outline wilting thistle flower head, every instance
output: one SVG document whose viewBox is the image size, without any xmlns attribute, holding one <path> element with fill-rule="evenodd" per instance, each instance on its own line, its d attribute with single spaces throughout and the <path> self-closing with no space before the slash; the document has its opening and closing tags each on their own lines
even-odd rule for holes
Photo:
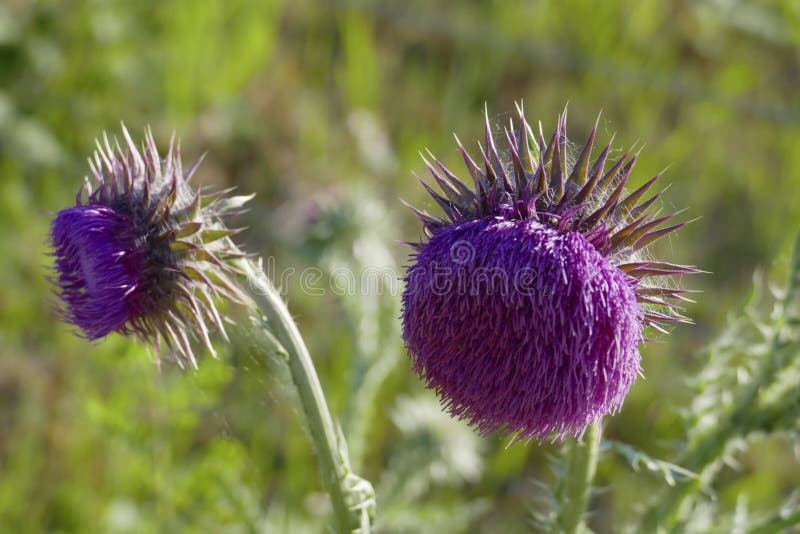
<svg viewBox="0 0 800 534">
<path fill-rule="evenodd" d="M 504 148 L 499 150 L 486 116 L 486 144 L 480 147 L 480 165 L 458 144 L 475 188 L 469 187 L 435 158 L 425 162 L 443 195 L 422 184 L 445 213 L 443 219 L 409 206 L 423 223 L 426 240 L 415 244 L 403 295 L 403 336 L 417 372 L 438 394 L 452 415 L 466 419 L 484 434 L 497 431 L 526 438 L 581 436 L 586 427 L 604 414 L 617 412 L 641 368 L 638 347 L 647 324 L 659 330 L 664 322 L 685 320 L 676 304 L 686 292 L 666 284 L 668 276 L 698 271 L 690 267 L 644 258 L 644 248 L 687 223 L 662 226 L 676 214 L 657 216 L 657 201 L 664 190 L 646 198 L 658 175 L 627 195 L 624 190 L 638 156 L 627 152 L 608 166 L 610 143 L 591 161 L 597 124 L 573 163 L 568 162 L 565 113 L 548 143 L 540 130 L 535 136 L 520 108 L 518 123 L 504 130 Z"/>
<path fill-rule="evenodd" d="M 207 194 L 192 188 L 188 183 L 200 160 L 184 173 L 179 148 L 172 139 L 165 159 L 161 159 L 149 130 L 140 152 L 123 125 L 124 149 L 115 140 L 113 149 L 106 135 L 89 163 L 95 184 L 87 178 L 76 199 L 76 205 L 59 211 L 52 222 L 51 237 L 56 272 L 53 278 L 60 301 L 59 312 L 63 319 L 78 328 L 78 334 L 91 340 L 101 338 L 112 332 L 135 335 L 158 351 L 162 341 L 182 361 L 196 365 L 191 340 L 198 339 L 213 352 L 207 324 L 211 324 L 224 334 L 222 320 L 215 303 L 217 296 L 244 303 L 248 298 L 233 280 L 237 270 L 230 261 L 243 255 L 228 237 L 238 231 L 226 228 L 222 219 L 237 212 L 250 197 L 226 197 L 224 191 Z"/>
</svg>

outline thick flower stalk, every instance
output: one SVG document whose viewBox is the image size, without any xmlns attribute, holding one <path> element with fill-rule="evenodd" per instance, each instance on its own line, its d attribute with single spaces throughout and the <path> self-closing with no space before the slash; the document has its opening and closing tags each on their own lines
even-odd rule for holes
<svg viewBox="0 0 800 534">
<path fill-rule="evenodd" d="M 597 124 L 573 164 L 569 162 L 565 113 L 548 143 L 540 131 L 535 137 L 520 108 L 518 123 L 505 130 L 506 150 L 498 149 L 487 116 L 485 145 L 480 146 L 480 165 L 458 144 L 475 188 L 469 187 L 435 158 L 425 162 L 442 194 L 423 182 L 424 187 L 446 214 L 441 218 L 409 206 L 423 223 L 426 239 L 415 244 L 403 299 L 403 336 L 417 372 L 440 396 L 452 415 L 467 420 L 484 435 L 496 431 L 525 438 L 581 436 L 587 427 L 603 415 L 618 411 L 641 369 L 639 347 L 646 325 L 662 330 L 664 322 L 685 321 L 678 306 L 685 291 L 671 286 L 666 277 L 697 272 L 694 268 L 646 258 L 643 251 L 653 242 L 688 223 L 662 226 L 677 214 L 657 215 L 657 201 L 664 190 L 644 199 L 658 175 L 626 195 L 625 189 L 638 155 L 627 152 L 607 167 L 611 145 L 606 145 L 594 161 L 590 161 Z"/>
<path fill-rule="evenodd" d="M 230 261 L 243 255 L 228 237 L 238 231 L 224 226 L 224 217 L 236 214 L 249 197 L 226 197 L 223 192 L 207 193 L 191 188 L 189 181 L 200 161 L 184 172 L 180 157 L 180 148 L 172 141 L 164 160 L 159 154 L 149 130 L 140 152 L 123 126 L 124 150 L 115 139 L 113 147 L 105 135 L 89 163 L 95 184 L 87 178 L 76 199 L 76 205 L 59 211 L 52 220 L 51 237 L 56 272 L 53 278 L 60 301 L 59 312 L 64 320 L 76 326 L 78 334 L 90 340 L 102 338 L 112 332 L 134 335 L 158 351 L 162 343 L 183 362 L 197 365 L 192 346 L 197 339 L 214 353 L 209 337 L 209 324 L 224 334 L 223 321 L 214 301 L 220 297 L 242 303 L 249 303 L 249 298 L 233 280 L 240 270 Z"/>
</svg>

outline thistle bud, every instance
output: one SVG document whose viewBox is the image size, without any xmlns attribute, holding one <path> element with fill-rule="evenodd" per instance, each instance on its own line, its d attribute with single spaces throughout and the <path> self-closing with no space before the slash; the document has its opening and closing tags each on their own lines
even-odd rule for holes
<svg viewBox="0 0 800 534">
<path fill-rule="evenodd" d="M 179 361 L 196 365 L 192 342 L 199 341 L 214 353 L 207 325 L 212 325 L 224 335 L 223 319 L 215 302 L 220 298 L 247 304 L 248 298 L 233 279 L 238 272 L 231 260 L 244 256 L 229 237 L 239 231 L 226 228 L 222 219 L 238 213 L 249 197 L 226 197 L 228 191 L 209 193 L 193 189 L 188 183 L 203 158 L 185 172 L 182 166 L 179 147 L 172 138 L 166 157 L 162 160 L 149 129 L 140 152 L 123 125 L 124 149 L 115 139 L 113 146 L 105 134 L 89 162 L 93 182 L 87 177 L 77 196 L 76 205 L 59 211 L 52 220 L 51 233 L 55 274 L 52 278 L 59 298 L 58 313 L 65 321 L 77 327 L 76 334 L 90 340 L 102 338 L 112 332 L 135 336 L 158 351 L 163 342 Z"/>
</svg>

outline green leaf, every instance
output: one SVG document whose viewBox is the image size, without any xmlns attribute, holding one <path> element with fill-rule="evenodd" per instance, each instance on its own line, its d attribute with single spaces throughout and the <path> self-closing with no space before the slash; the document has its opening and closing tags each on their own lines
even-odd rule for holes
<svg viewBox="0 0 800 534">
<path fill-rule="evenodd" d="M 660 475 L 668 485 L 673 486 L 677 483 L 698 478 L 696 473 L 672 463 L 652 457 L 641 451 L 627 444 L 611 440 L 604 440 L 601 445 L 601 450 L 612 452 L 626 460 L 626 461 L 634 471 L 639 472 L 642 467 L 651 472 Z"/>
</svg>

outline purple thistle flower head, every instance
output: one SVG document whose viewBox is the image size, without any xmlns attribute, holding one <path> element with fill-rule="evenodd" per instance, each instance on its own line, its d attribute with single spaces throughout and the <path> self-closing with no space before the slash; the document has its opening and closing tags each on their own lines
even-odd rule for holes
<svg viewBox="0 0 800 534">
<path fill-rule="evenodd" d="M 224 336 L 224 328 L 214 300 L 219 296 L 242 304 L 250 301 L 232 278 L 239 272 L 230 260 L 244 256 L 229 237 L 240 230 L 225 228 L 222 218 L 236 214 L 249 197 L 226 197 L 224 192 L 207 193 L 195 190 L 188 183 L 200 160 L 184 173 L 179 148 L 172 139 L 166 158 L 162 160 L 149 129 L 140 153 L 124 126 L 125 150 L 115 140 L 113 149 L 106 135 L 89 162 L 95 185 L 87 178 L 76 199 L 76 205 L 59 211 L 52 221 L 51 230 L 55 275 L 53 279 L 60 302 L 58 312 L 65 321 L 76 326 L 78 335 L 94 341 L 113 332 L 135 335 L 158 352 L 162 341 L 182 361 L 196 365 L 191 339 L 198 339 L 214 353 L 209 337 L 207 323 L 213 324 Z"/>
<path fill-rule="evenodd" d="M 642 200 L 659 175 L 631 193 L 623 192 L 637 157 L 627 152 L 607 168 L 610 144 L 604 147 L 594 162 L 590 161 L 597 125 L 573 164 L 567 164 L 566 113 L 561 116 L 549 143 L 541 133 L 534 135 L 519 107 L 519 123 L 505 130 L 507 157 L 497 148 L 487 116 L 485 145 L 480 146 L 481 166 L 458 144 L 474 184 L 472 189 L 435 158 L 425 162 L 443 195 L 422 184 L 445 213 L 444 219 L 409 206 L 423 223 L 426 240 L 415 244 L 403 295 L 403 337 L 417 372 L 438 395 L 452 415 L 466 420 L 484 435 L 497 431 L 525 438 L 561 440 L 567 435 L 578 437 L 600 416 L 618 411 L 641 369 L 639 347 L 646 325 L 662 331 L 663 322 L 687 322 L 678 305 L 686 291 L 667 285 L 668 276 L 700 272 L 691 267 L 643 258 L 643 250 L 654 241 L 688 223 L 661 226 L 675 215 L 657 216 L 654 205 L 664 190 Z"/>
</svg>

